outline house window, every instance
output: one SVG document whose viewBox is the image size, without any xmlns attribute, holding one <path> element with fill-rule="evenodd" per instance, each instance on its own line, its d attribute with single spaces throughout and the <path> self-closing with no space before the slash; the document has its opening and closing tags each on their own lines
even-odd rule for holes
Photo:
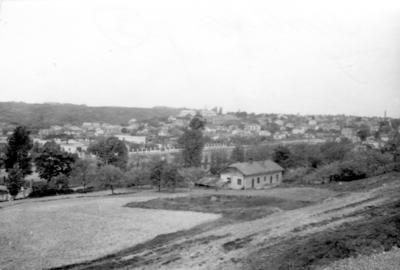
<svg viewBox="0 0 400 270">
<path fill-rule="evenodd" d="M 231 183 L 231 178 L 228 177 L 227 180 L 228 183 Z"/>
<path fill-rule="evenodd" d="M 242 180 L 241 179 L 237 179 L 237 185 L 241 185 L 242 184 Z"/>
<path fill-rule="evenodd" d="M 257 180 L 257 184 L 261 183 L 260 182 L 260 177 L 258 177 Z"/>
<path fill-rule="evenodd" d="M 279 175 L 277 173 L 276 177 L 276 181 L 280 180 L 279 179 Z"/>
</svg>

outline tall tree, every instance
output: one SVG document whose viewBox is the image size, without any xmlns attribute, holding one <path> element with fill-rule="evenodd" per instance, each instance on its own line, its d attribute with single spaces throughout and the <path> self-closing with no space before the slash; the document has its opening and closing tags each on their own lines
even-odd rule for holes
<svg viewBox="0 0 400 270">
<path fill-rule="evenodd" d="M 196 115 L 191 121 L 188 128 L 184 131 L 183 135 L 179 138 L 178 143 L 182 148 L 182 155 L 185 168 L 186 167 L 200 167 L 201 163 L 202 152 L 204 147 L 204 143 L 203 130 L 205 126 L 205 121 L 200 115 Z"/>
<path fill-rule="evenodd" d="M 243 146 L 239 145 L 237 145 L 233 150 L 230 158 L 232 162 L 244 162 L 245 158 L 245 152 Z"/>
<path fill-rule="evenodd" d="M 71 154 L 63 151 L 59 145 L 52 141 L 46 143 L 42 148 L 35 159 L 35 164 L 38 172 L 41 178 L 46 179 L 48 183 L 52 180 L 52 178 L 62 174 L 69 176 L 72 169 L 73 164 L 77 158 L 76 155 Z"/>
<path fill-rule="evenodd" d="M 210 171 L 213 175 L 217 175 L 218 174 L 228 165 L 229 161 L 228 155 L 226 151 L 222 149 L 220 150 L 215 150 L 211 152 L 211 158 Z"/>
<path fill-rule="evenodd" d="M 283 167 L 286 168 L 290 167 L 291 155 L 290 149 L 285 146 L 281 145 L 274 149 L 273 158 L 274 161 Z"/>
<path fill-rule="evenodd" d="M 370 128 L 368 126 L 364 125 L 362 126 L 361 126 L 359 130 L 358 130 L 356 134 L 357 134 L 357 135 L 360 139 L 362 142 L 366 140 L 369 135 L 370 137 Z"/>
<path fill-rule="evenodd" d="M 391 136 L 390 140 L 387 142 L 383 149 L 383 151 L 391 154 L 393 158 L 393 162 L 398 163 L 396 162 L 400 162 L 400 133 L 398 132 L 394 132 Z"/>
<path fill-rule="evenodd" d="M 26 127 L 18 126 L 14 131 L 8 138 L 8 143 L 6 148 L 5 159 L 4 161 L 6 170 L 8 171 L 13 168 L 17 164 L 23 175 L 24 176 L 28 175 L 32 173 L 31 158 L 29 152 L 33 144 L 31 139 L 29 135 L 30 134 Z"/>
<path fill-rule="evenodd" d="M 96 172 L 97 167 L 96 166 L 95 162 L 92 161 L 87 159 L 79 159 L 73 164 L 71 173 L 72 181 L 73 181 L 82 185 L 83 187 L 83 192 L 86 192 L 86 189 L 89 183 L 94 179 Z"/>
<path fill-rule="evenodd" d="M 158 187 L 158 191 L 161 191 L 161 188 L 163 184 L 163 178 L 162 176 L 164 167 L 166 163 L 164 160 L 158 160 L 160 161 L 155 161 L 151 167 L 150 174 L 150 179 L 153 185 Z"/>
<path fill-rule="evenodd" d="M 116 137 L 112 136 L 112 137 L 101 138 L 97 141 L 89 146 L 88 151 L 94 154 L 106 165 L 113 165 L 122 169 L 125 169 L 127 164 L 128 158 L 128 150 L 124 142 L 120 140 Z"/>
<path fill-rule="evenodd" d="M 162 179 L 165 186 L 166 186 L 173 191 L 174 191 L 176 187 L 179 182 L 183 181 L 183 177 L 178 173 L 178 169 L 175 165 L 169 164 L 165 164 L 162 171 Z"/>
<path fill-rule="evenodd" d="M 196 182 L 197 181 L 203 177 L 204 177 L 206 173 L 203 169 L 199 168 L 195 168 L 191 167 L 193 168 L 180 168 L 178 172 L 183 179 L 187 184 L 187 185 L 190 189 L 191 190 L 194 186 Z"/>
<path fill-rule="evenodd" d="M 9 169 L 7 178 L 6 179 L 6 183 L 5 183 L 9 192 L 13 199 L 15 198 L 15 197 L 19 192 L 24 183 L 24 176 L 23 171 L 19 168 L 18 164 L 14 164 L 16 165 L 11 169 Z"/>
<path fill-rule="evenodd" d="M 106 165 L 102 167 L 101 167 L 98 172 L 98 178 L 102 187 L 109 188 L 110 188 L 111 192 L 111 194 L 114 194 L 114 190 L 115 186 L 118 186 L 123 181 L 124 177 L 124 175 L 120 168 L 117 167 L 112 165 Z"/>
</svg>

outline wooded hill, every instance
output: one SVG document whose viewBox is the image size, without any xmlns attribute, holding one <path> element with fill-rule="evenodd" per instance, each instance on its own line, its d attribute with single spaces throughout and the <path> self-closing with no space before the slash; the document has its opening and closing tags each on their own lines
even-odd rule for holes
<svg viewBox="0 0 400 270">
<path fill-rule="evenodd" d="M 103 122 L 113 124 L 126 124 L 130 119 L 134 118 L 138 120 L 143 120 L 158 117 L 165 117 L 177 115 L 181 109 L 165 107 L 142 108 L 128 107 L 92 107 L 84 105 L 65 104 L 57 103 L 31 104 L 20 102 L 0 102 L 0 122 L 11 124 L 24 125 L 36 128 L 45 128 L 51 125 L 58 125 L 69 124 L 80 125 L 84 122 Z"/>
</svg>

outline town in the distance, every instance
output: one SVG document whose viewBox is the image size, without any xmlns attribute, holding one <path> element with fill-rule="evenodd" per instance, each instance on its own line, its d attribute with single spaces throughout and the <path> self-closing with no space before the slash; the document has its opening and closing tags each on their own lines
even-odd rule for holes
<svg viewBox="0 0 400 270">
<path fill-rule="evenodd" d="M 248 113 L 244 111 L 224 113 L 222 107 L 216 107 L 212 109 L 182 109 L 176 114 L 142 120 L 132 119 L 125 123 L 117 124 L 112 124 L 104 122 L 84 122 L 80 125 L 69 124 L 53 125 L 31 132 L 34 142 L 42 145 L 48 141 L 54 141 L 59 144 L 64 151 L 77 154 L 81 157 L 86 156 L 88 147 L 97 137 L 114 136 L 125 142 L 130 153 L 149 153 L 175 151 L 179 146 L 177 141 L 193 117 L 197 114 L 201 115 L 206 122 L 203 134 L 205 138 L 206 147 L 226 147 L 238 145 L 252 145 L 260 143 L 294 143 L 299 142 L 316 143 L 331 140 L 339 140 L 344 137 L 355 143 L 358 142 L 367 147 L 378 149 L 389 140 L 391 132 L 399 129 L 400 120 L 392 118 L 386 116 L 386 112 L 382 112 L 382 116 L 368 117 L 341 115 L 303 115 L 275 114 L 271 113 L 265 114 Z M 8 135 L 11 135 L 17 124 L 0 122 L 0 144 L 6 144 Z"/>
</svg>

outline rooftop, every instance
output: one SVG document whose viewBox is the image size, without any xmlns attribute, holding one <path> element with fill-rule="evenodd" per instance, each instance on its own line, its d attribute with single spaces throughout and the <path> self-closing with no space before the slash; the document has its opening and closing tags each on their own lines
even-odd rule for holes
<svg viewBox="0 0 400 270">
<path fill-rule="evenodd" d="M 276 163 L 270 160 L 266 160 L 264 161 L 244 162 L 238 163 L 234 163 L 228 166 L 228 169 L 233 168 L 238 170 L 245 175 L 253 175 L 265 173 L 269 173 L 283 171 L 284 169 Z"/>
</svg>

